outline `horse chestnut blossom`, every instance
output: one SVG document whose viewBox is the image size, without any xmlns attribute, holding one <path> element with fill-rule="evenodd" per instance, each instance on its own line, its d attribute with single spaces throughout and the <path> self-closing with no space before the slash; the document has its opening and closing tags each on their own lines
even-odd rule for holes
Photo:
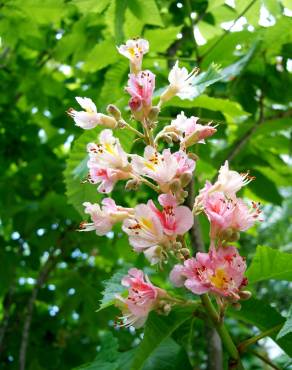
<svg viewBox="0 0 292 370">
<path fill-rule="evenodd" d="M 117 223 L 122 221 L 134 213 L 132 208 L 127 208 L 116 205 L 115 201 L 110 198 L 104 198 L 102 201 L 102 207 L 98 204 L 92 204 L 88 202 L 83 203 L 85 209 L 85 213 L 89 214 L 92 220 L 92 223 L 88 223 L 84 222 L 80 224 L 80 231 L 90 231 L 95 230 L 97 235 L 101 236 L 107 234 L 112 229 L 113 225 Z"/>
<path fill-rule="evenodd" d="M 108 129 L 101 131 L 99 138 L 99 143 L 90 143 L 87 145 L 87 149 L 89 156 L 89 160 L 87 164 L 89 171 L 88 180 L 92 183 L 100 183 L 98 191 L 103 193 L 107 193 L 111 192 L 116 182 L 122 179 L 127 179 L 131 176 L 130 172 L 131 170 L 127 153 L 122 148 L 119 139 L 114 137 L 112 131 Z"/>
<path fill-rule="evenodd" d="M 229 246 L 219 248 L 218 250 L 210 249 L 209 253 L 197 253 L 196 258 L 192 258 L 185 260 L 183 265 L 176 265 L 171 272 L 170 279 L 175 286 L 179 287 L 184 286 L 193 293 L 200 295 L 209 292 L 215 293 L 217 295 L 235 300 L 240 299 L 239 291 L 247 285 L 247 280 L 244 276 L 246 265 L 245 259 L 240 256 L 236 248 Z"/>
<path fill-rule="evenodd" d="M 166 90 L 162 94 L 160 98 L 160 104 L 161 104 L 171 99 L 172 97 L 177 96 L 182 99 L 191 99 L 194 95 L 195 90 L 193 84 L 193 80 L 195 76 L 199 73 L 199 70 L 195 68 L 189 73 L 185 67 L 179 68 L 179 62 L 177 61 L 170 72 L 168 78 L 170 84 Z"/>
<path fill-rule="evenodd" d="M 177 236 L 185 234 L 193 225 L 193 218 L 191 210 L 185 206 L 179 206 L 174 196 L 170 194 L 163 194 L 158 197 L 159 204 L 163 207 L 162 211 L 157 208 L 152 200 L 149 200 L 147 204 L 141 204 L 135 207 L 134 212 L 134 216 L 126 219 L 123 224 L 123 229 L 129 236 L 129 241 L 136 252 L 144 252 L 145 256 L 153 264 L 160 262 L 167 255 L 167 251 L 176 240 Z"/>
<path fill-rule="evenodd" d="M 229 241 L 233 241 L 237 239 L 237 232 L 241 231 L 245 231 L 254 225 L 258 218 L 261 212 L 259 209 L 257 204 L 253 202 L 251 209 L 246 205 L 242 199 L 234 198 L 226 198 L 222 192 L 214 192 L 207 195 L 204 199 L 203 206 L 210 223 L 210 235 L 211 239 L 219 238 L 220 239 L 224 239 Z"/>
<path fill-rule="evenodd" d="M 142 327 L 147 319 L 149 313 L 159 307 L 159 303 L 161 299 L 167 296 L 167 293 L 163 290 L 153 285 L 150 281 L 147 275 L 145 275 L 142 271 L 132 267 L 128 272 L 128 275 L 123 278 L 121 282 L 122 285 L 128 288 L 128 295 L 126 299 L 120 295 L 116 295 L 116 305 L 123 311 L 123 315 L 120 319 L 120 326 L 132 326 L 138 328 Z"/>
<path fill-rule="evenodd" d="M 142 111 L 144 118 L 148 114 L 151 107 L 152 99 L 153 92 L 155 87 L 155 75 L 151 71 L 145 70 L 147 71 L 142 71 L 137 74 L 138 75 L 132 74 L 129 75 L 128 85 L 125 90 L 132 96 L 130 100 L 129 105 L 133 114 L 137 117 L 139 113 L 138 112 Z"/>
<path fill-rule="evenodd" d="M 177 115 L 176 119 L 172 120 L 170 125 L 164 127 L 164 128 L 156 139 L 162 138 L 168 141 L 179 141 L 182 149 L 188 148 L 188 147 L 197 143 L 205 143 L 204 139 L 205 139 L 211 136 L 217 131 L 215 127 L 211 126 L 211 124 L 205 125 L 198 124 L 197 122 L 200 118 L 192 116 L 189 118 L 186 117 L 183 111 Z"/>
<path fill-rule="evenodd" d="M 144 53 L 145 55 L 149 50 L 149 45 L 148 41 L 140 38 L 136 39 L 129 40 L 124 44 L 118 47 L 117 48 L 120 54 L 121 54 L 130 60 L 130 66 L 131 72 L 135 74 L 139 72 L 141 69 L 142 61 Z"/>
<path fill-rule="evenodd" d="M 201 125 L 197 116 L 186 116 L 183 111 L 163 127 L 159 121 L 159 114 L 164 102 L 175 96 L 182 99 L 190 99 L 197 95 L 196 80 L 197 69 L 193 69 L 190 73 L 176 62 L 168 75 L 169 85 L 161 95 L 157 106 L 152 106 L 155 84 L 155 76 L 150 70 L 142 70 L 142 59 L 149 49 L 148 40 L 140 39 L 133 39 L 118 47 L 118 52 L 130 60 L 130 70 L 129 79 L 125 90 L 131 97 L 129 102 L 130 114 L 127 106 L 117 107 L 110 103 L 107 108 L 109 116 L 98 114 L 95 104 L 88 98 L 76 98 L 84 112 L 68 111 L 77 125 L 86 129 L 93 129 L 98 125 L 109 127 L 101 131 L 97 142 L 88 142 L 87 149 L 89 159 L 87 163 L 89 183 L 98 184 L 98 191 L 102 193 L 111 193 L 117 181 L 125 181 L 125 190 L 138 192 L 140 187 L 149 187 L 151 191 L 147 201 L 132 205 L 128 208 L 117 205 L 112 198 L 104 198 L 100 204 L 84 202 L 85 212 L 92 220 L 81 223 L 81 231 L 95 231 L 97 235 L 105 235 L 118 223 L 122 224 L 121 228 L 128 236 L 130 245 L 136 253 L 143 253 L 151 265 L 157 264 L 157 272 L 166 264 L 171 264 L 170 280 L 176 287 L 183 287 L 195 294 L 201 296 L 202 303 L 201 307 L 218 330 L 218 320 L 213 317 L 223 318 L 226 305 L 239 305 L 237 301 L 248 297 L 250 293 L 243 290 L 247 283 L 245 276 L 246 263 L 232 243 L 239 239 L 239 233 L 253 226 L 260 216 L 259 204 L 253 202 L 251 206 L 237 195 L 240 189 L 248 184 L 252 179 L 247 173 L 241 174 L 229 168 L 228 160 L 219 169 L 217 181 L 213 184 L 207 181 L 194 201 L 187 193 L 194 190 L 193 178 L 198 156 L 194 152 L 196 143 L 201 143 L 216 133 L 216 128 L 210 124 Z M 142 271 L 132 267 L 120 283 L 128 289 L 128 296 L 116 295 L 115 304 L 122 309 L 121 325 L 127 327 L 132 325 L 138 328 L 144 325 L 150 312 L 154 310 L 160 314 L 166 314 L 177 305 L 199 305 L 198 300 L 194 301 L 185 296 L 178 298 L 171 293 L 153 285 Z M 210 225 L 210 245 L 207 253 L 198 253 L 191 259 L 191 238 L 186 236 L 194 224 L 194 214 L 201 212 L 207 217 Z M 128 141 L 139 142 L 132 147 L 138 150 L 127 154 L 116 135 L 119 130 L 125 130 L 130 136 Z M 216 305 L 213 309 L 209 309 L 213 304 L 209 297 L 209 293 Z M 127 122 L 126 114 L 131 117 L 131 121 Z M 131 124 L 132 120 L 136 121 L 135 125 Z M 158 140 L 163 139 L 167 144 Z"/>
<path fill-rule="evenodd" d="M 117 123 L 114 118 L 100 113 L 97 113 L 97 109 L 95 105 L 92 100 L 88 98 L 76 97 L 77 101 L 84 110 L 85 111 L 77 111 L 71 108 L 66 112 L 74 119 L 76 125 L 86 130 L 94 128 L 98 125 L 106 126 L 107 127 L 112 128 L 116 127 Z"/>
<path fill-rule="evenodd" d="M 137 155 L 132 155 L 132 165 L 133 169 L 137 174 L 148 177 L 157 182 L 163 192 L 168 192 L 171 184 L 173 180 L 178 179 L 184 174 L 192 175 L 195 167 L 195 161 L 189 158 L 185 152 L 181 151 L 175 153 L 171 153 L 170 149 L 166 149 L 160 154 L 153 146 L 146 146 L 144 153 L 144 157 Z"/>
</svg>

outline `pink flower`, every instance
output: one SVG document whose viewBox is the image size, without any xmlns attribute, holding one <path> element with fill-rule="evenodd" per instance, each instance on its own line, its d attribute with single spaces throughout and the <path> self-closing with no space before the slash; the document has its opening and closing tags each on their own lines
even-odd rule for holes
<svg viewBox="0 0 292 370">
<path fill-rule="evenodd" d="M 138 38 L 140 39 L 136 39 L 128 40 L 125 44 L 118 47 L 117 48 L 120 54 L 124 55 L 124 56 L 130 60 L 130 66 L 132 73 L 137 73 L 141 70 L 141 66 L 144 53 L 145 55 L 149 50 L 149 44 L 147 40 L 142 39 Z"/>
<path fill-rule="evenodd" d="M 107 168 L 102 168 L 98 166 L 94 160 L 89 160 L 87 164 L 89 170 L 88 181 L 93 184 L 101 183 L 98 188 L 98 192 L 103 193 L 110 193 L 113 189 L 117 181 L 130 178 L 130 174 L 124 171 Z"/>
<path fill-rule="evenodd" d="M 153 285 L 146 274 L 144 275 L 143 271 L 133 268 L 128 271 L 128 275 L 123 278 L 121 282 L 123 286 L 128 287 L 128 295 L 126 299 L 119 295 L 115 296 L 118 300 L 117 305 L 122 307 L 123 317 L 121 317 L 122 325 L 127 327 L 132 326 L 139 328 L 143 326 L 146 321 L 150 311 L 155 310 L 158 306 L 160 299 L 166 295 L 165 291 Z"/>
<path fill-rule="evenodd" d="M 87 164 L 89 171 L 89 176 L 88 178 L 91 183 L 100 183 L 98 191 L 103 193 L 107 193 L 111 192 L 115 184 L 119 180 L 131 177 L 131 168 L 128 160 L 128 156 L 122 148 L 118 139 L 114 137 L 111 130 L 103 130 L 99 137 L 100 144 L 90 143 L 88 144 L 87 149 L 89 156 L 89 160 Z"/>
<path fill-rule="evenodd" d="M 190 146 L 197 143 L 204 143 L 204 139 L 213 135 L 217 130 L 213 127 L 209 125 L 202 125 L 197 123 L 199 117 L 193 117 L 187 118 L 182 110 L 181 114 L 177 115 L 176 119 L 171 121 L 171 125 L 166 127 L 172 128 L 172 126 L 175 131 L 180 137 L 181 143 L 186 147 Z"/>
<path fill-rule="evenodd" d="M 117 169 L 123 170 L 128 169 L 129 165 L 127 153 L 122 149 L 119 139 L 114 137 L 112 131 L 107 128 L 100 133 L 99 138 L 99 144 L 91 143 L 88 144 L 87 148 L 91 161 L 94 162 L 102 168 L 106 168 Z"/>
<path fill-rule="evenodd" d="M 153 264 L 157 263 L 164 259 L 167 254 L 167 249 L 175 242 L 178 235 L 182 235 L 188 231 L 193 225 L 193 215 L 189 208 L 182 206 L 178 206 L 177 202 L 174 196 L 170 194 L 161 194 L 158 199 L 163 208 L 162 211 L 157 208 L 152 200 L 149 200 L 147 204 L 141 204 L 135 207 L 134 211 L 134 215 L 126 219 L 123 224 L 123 231 L 129 235 L 129 241 L 136 252 L 144 252 L 146 258 Z"/>
<path fill-rule="evenodd" d="M 103 125 L 107 127 L 112 128 L 116 127 L 117 123 L 115 119 L 111 117 L 97 112 L 96 107 L 92 100 L 88 98 L 76 97 L 77 101 L 84 110 L 85 111 L 77 111 L 72 108 L 68 109 L 68 113 L 74 120 L 76 125 L 84 129 L 90 129 L 94 128 L 98 125 Z"/>
<path fill-rule="evenodd" d="M 212 239 L 218 237 L 222 239 L 228 240 L 228 234 L 224 233 L 224 231 L 229 231 L 231 236 L 231 232 L 244 231 L 253 226 L 255 222 L 258 218 L 261 212 L 258 208 L 258 204 L 254 203 L 251 209 L 244 203 L 242 199 L 232 198 L 234 199 L 226 198 L 222 192 L 215 192 L 207 195 L 204 199 L 203 204 L 204 210 L 210 222 L 211 226 L 210 235 Z"/>
<path fill-rule="evenodd" d="M 247 174 L 248 173 L 241 174 L 235 171 L 229 169 L 228 161 L 225 161 L 225 164 L 220 168 L 218 177 L 217 181 L 213 184 L 207 181 L 204 187 L 200 190 L 199 194 L 196 198 L 194 206 L 194 210 L 199 213 L 202 209 L 202 205 L 210 193 L 217 192 L 221 192 L 226 198 L 231 199 L 236 199 L 236 194 L 242 187 L 246 185 L 254 179 Z"/>
<path fill-rule="evenodd" d="M 191 211 L 188 207 L 184 206 L 178 206 L 176 199 L 173 195 L 169 194 L 163 194 L 158 197 L 159 202 L 163 207 L 163 211 L 158 210 L 152 201 L 150 201 L 150 206 L 157 216 L 162 224 L 164 233 L 170 236 L 182 235 L 188 231 L 192 227 L 193 223 L 193 216 Z"/>
<path fill-rule="evenodd" d="M 170 279 L 175 286 L 184 286 L 195 294 L 203 294 L 209 292 L 234 300 L 240 299 L 239 293 L 240 289 L 247 285 L 247 279 L 243 276 L 246 269 L 245 260 L 239 254 L 236 248 L 229 246 L 231 247 L 221 247 L 217 250 L 212 248 L 208 253 L 197 253 L 195 258 L 191 258 L 185 261 L 183 265 L 176 265 L 170 275 Z"/>
<path fill-rule="evenodd" d="M 128 85 L 125 90 L 131 95 L 130 106 L 133 111 L 138 111 L 143 107 L 146 114 L 151 106 L 153 92 L 155 87 L 155 75 L 151 71 L 145 70 L 147 71 L 140 71 L 137 75 L 133 74 L 133 73 L 129 75 Z"/>
<path fill-rule="evenodd" d="M 229 169 L 229 166 L 228 161 L 225 161 L 225 164 L 220 168 L 218 178 L 216 182 L 213 187 L 213 190 L 220 191 L 224 193 L 227 196 L 233 197 L 241 188 L 249 183 L 252 179 L 253 178 L 249 177 L 247 173 L 243 174 L 240 174 L 237 172 Z"/>
<path fill-rule="evenodd" d="M 151 146 L 146 146 L 144 153 L 144 158 L 137 155 L 132 155 L 132 165 L 133 169 L 137 174 L 146 176 L 156 181 L 164 192 L 168 192 L 171 181 L 175 179 L 180 177 L 184 173 L 191 175 L 195 167 L 195 162 L 187 157 L 186 153 L 182 151 L 177 152 L 173 154 L 171 153 L 170 149 L 163 150 L 162 155 L 158 152 Z"/>
<path fill-rule="evenodd" d="M 141 204 L 135 207 L 134 211 L 134 216 L 125 220 L 122 227 L 123 231 L 129 235 L 129 242 L 133 247 L 136 252 L 144 252 L 147 259 L 149 259 L 152 264 L 160 261 L 161 257 L 160 252 L 163 245 L 167 244 L 168 240 L 163 231 L 163 227 L 159 219 L 156 214 L 153 210 L 151 201 L 149 201 L 148 204 Z"/>
<path fill-rule="evenodd" d="M 81 226 L 80 231 L 88 231 L 95 230 L 97 235 L 101 236 L 107 234 L 112 228 L 115 223 L 122 221 L 133 213 L 133 209 L 121 207 L 116 205 L 115 201 L 110 198 L 105 198 L 102 202 L 102 207 L 98 204 L 92 204 L 89 202 L 82 203 L 85 207 L 85 213 L 91 215 L 92 223 L 83 223 L 79 226 Z"/>
</svg>

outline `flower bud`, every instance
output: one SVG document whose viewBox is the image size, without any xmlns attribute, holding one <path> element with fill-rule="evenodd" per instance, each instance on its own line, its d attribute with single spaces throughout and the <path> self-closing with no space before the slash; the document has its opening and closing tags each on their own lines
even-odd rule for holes
<svg viewBox="0 0 292 370">
<path fill-rule="evenodd" d="M 137 190 L 140 184 L 140 182 L 136 179 L 131 179 L 126 183 L 125 188 L 127 191 L 132 190 Z"/>
<path fill-rule="evenodd" d="M 99 118 L 100 124 L 105 126 L 109 128 L 115 128 L 117 126 L 117 122 L 114 118 L 107 115 L 101 114 L 99 114 Z"/>
<path fill-rule="evenodd" d="M 183 255 L 185 258 L 189 258 L 190 257 L 190 253 L 189 249 L 185 248 L 182 248 L 180 251 Z"/>
<path fill-rule="evenodd" d="M 111 104 L 107 106 L 107 112 L 112 116 L 118 121 L 120 120 L 122 116 L 121 117 L 121 113 L 120 111 L 115 105 Z"/>
<path fill-rule="evenodd" d="M 233 304 L 232 302 L 232 306 L 235 310 L 239 311 L 241 308 L 241 304 L 237 302 L 234 302 Z"/>
<path fill-rule="evenodd" d="M 241 291 L 240 290 L 239 295 L 242 300 L 247 300 L 251 298 L 252 294 L 250 291 Z"/>
<path fill-rule="evenodd" d="M 181 249 L 182 247 L 182 246 L 181 242 L 177 242 L 177 241 L 172 244 L 173 249 L 177 251 Z"/>
<path fill-rule="evenodd" d="M 180 181 L 177 179 L 175 179 L 171 182 L 170 187 L 170 188 L 174 193 L 178 191 L 179 189 L 180 191 L 181 186 Z"/>
<path fill-rule="evenodd" d="M 160 111 L 159 107 L 155 106 L 151 108 L 148 115 L 148 119 L 151 121 L 156 121 L 156 120 L 158 116 Z"/>
<path fill-rule="evenodd" d="M 183 173 L 180 178 L 181 184 L 182 188 L 183 187 L 187 186 L 190 182 L 192 178 L 192 174 L 188 173 Z"/>
</svg>

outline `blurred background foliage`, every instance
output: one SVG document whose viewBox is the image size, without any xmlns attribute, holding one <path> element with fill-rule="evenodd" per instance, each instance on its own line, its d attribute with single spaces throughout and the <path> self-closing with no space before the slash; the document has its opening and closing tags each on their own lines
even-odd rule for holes
<svg viewBox="0 0 292 370">
<path fill-rule="evenodd" d="M 157 76 L 157 90 L 167 85 L 168 70 L 178 58 L 188 69 L 197 66 L 205 72 L 212 62 L 221 66 L 221 79 L 210 86 L 193 101 L 172 100 L 161 112 L 160 128 L 182 109 L 189 114 L 201 117 L 202 121 L 218 123 L 218 133 L 205 144 L 195 149 L 200 158 L 197 165 L 195 185 L 196 192 L 206 179 L 212 179 L 224 159 L 229 159 L 233 168 L 240 172 L 248 171 L 257 178 L 244 191 L 244 195 L 263 204 L 264 221 L 240 238 L 241 251 L 251 262 L 258 243 L 285 252 L 291 252 L 291 185 L 292 181 L 291 158 L 292 35 L 291 30 L 292 4 L 290 0 L 198 0 L 194 1 L 148 0 L 1 0 L 0 5 L 0 75 L 2 90 L 0 101 L 1 124 L 0 129 L 1 172 L 0 275 L 0 365 L 1 369 L 71 369 L 93 360 L 99 350 L 95 367 L 82 367 L 93 369 L 123 369 L 113 362 L 117 349 L 121 352 L 134 348 L 141 339 L 141 331 L 115 329 L 113 321 L 118 312 L 113 307 L 97 313 L 103 282 L 127 261 L 152 272 L 143 257 L 134 255 L 119 227 L 105 237 L 98 237 L 93 233 L 76 233 L 79 223 L 83 218 L 82 201 L 99 201 L 95 186 L 80 183 L 86 174 L 85 144 L 96 137 L 96 132 L 82 133 L 64 113 L 71 106 L 77 107 L 74 96 L 90 96 L 103 113 L 108 103 L 114 103 L 129 117 L 127 106 L 128 97 L 123 88 L 127 80 L 128 64 L 116 51 L 115 46 L 131 37 L 142 36 L 150 41 L 150 51 L 144 59 L 144 68 L 150 68 Z M 190 368 L 189 361 L 194 369 L 205 369 L 207 343 L 203 336 L 204 328 L 201 322 L 193 321 L 187 323 L 158 349 L 155 357 L 149 359 L 143 369 L 165 369 Z M 291 267 L 283 281 L 259 281 L 251 287 L 258 296 L 286 317 L 291 299 Z M 264 321 L 269 322 L 271 316 L 260 303 L 252 302 L 249 307 L 251 317 L 248 328 L 233 321 L 241 316 L 230 319 L 230 328 L 237 342 L 257 331 L 252 320 L 253 312 L 258 307 Z M 116 188 L 114 196 L 118 203 L 132 206 L 152 196 L 151 191 L 144 187 L 138 192 L 125 193 L 122 182 Z M 270 355 L 281 368 L 289 368 L 288 356 L 269 339 L 260 343 L 259 350 Z M 120 132 L 125 150 L 141 151 L 141 146 L 128 133 Z M 266 365 L 247 354 L 244 360 L 248 369 L 263 369 Z M 167 288 L 167 268 L 161 275 L 154 274 L 153 280 Z M 202 217 L 201 226 L 206 243 L 208 239 L 208 223 Z M 169 358 L 162 360 L 166 350 Z"/>
</svg>

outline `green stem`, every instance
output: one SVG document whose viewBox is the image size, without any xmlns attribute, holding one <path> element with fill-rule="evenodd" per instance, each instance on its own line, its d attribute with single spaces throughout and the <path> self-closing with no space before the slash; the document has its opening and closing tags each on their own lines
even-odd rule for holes
<svg viewBox="0 0 292 370">
<path fill-rule="evenodd" d="M 123 119 L 123 123 L 122 123 L 124 127 L 133 132 L 139 137 L 144 140 L 145 138 L 145 136 L 140 132 L 134 128 L 126 122 Z"/>
<path fill-rule="evenodd" d="M 243 366 L 241 362 L 239 353 L 230 335 L 225 326 L 223 321 L 221 321 L 217 311 L 214 306 L 207 294 L 202 294 L 201 299 L 206 311 L 210 318 L 222 341 L 223 344 L 228 352 L 230 357 L 236 364 L 238 370 L 244 370 Z"/>
<path fill-rule="evenodd" d="M 261 333 L 242 342 L 238 345 L 238 349 L 240 353 L 244 352 L 248 346 L 249 346 L 255 343 L 259 340 L 267 336 L 269 336 L 273 333 L 279 330 L 283 325 L 284 324 L 279 324 Z"/>
<path fill-rule="evenodd" d="M 280 368 L 273 363 L 270 359 L 258 352 L 257 351 L 249 350 L 248 352 L 253 355 L 257 357 L 267 364 L 272 368 L 276 370 L 280 370 Z"/>
</svg>

